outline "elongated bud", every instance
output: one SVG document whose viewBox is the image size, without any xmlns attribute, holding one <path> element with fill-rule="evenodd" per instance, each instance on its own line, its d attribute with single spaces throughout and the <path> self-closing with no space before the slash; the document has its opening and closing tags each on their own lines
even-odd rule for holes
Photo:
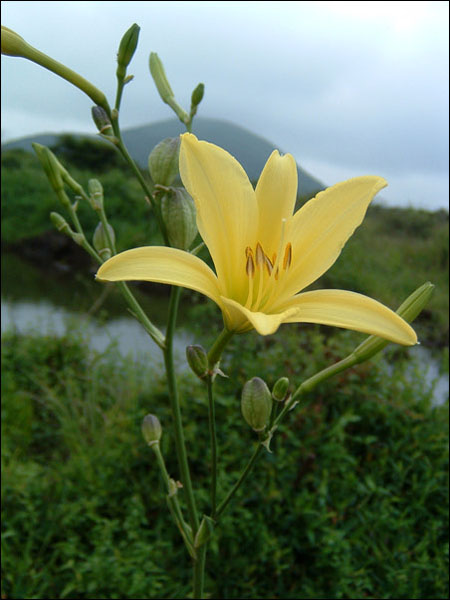
<svg viewBox="0 0 450 600">
<path fill-rule="evenodd" d="M 54 226 L 62 233 L 68 236 L 76 243 L 81 246 L 85 243 L 85 238 L 82 233 L 78 233 L 72 230 L 66 220 L 57 212 L 50 213 L 50 218 Z"/>
<path fill-rule="evenodd" d="M 166 75 L 162 62 L 157 54 L 158 53 L 151 52 L 149 61 L 150 71 L 160 96 L 163 101 L 171 107 L 183 123 L 189 123 L 189 116 L 178 104 L 175 99 L 175 97 Z"/>
<path fill-rule="evenodd" d="M 255 377 L 244 385 L 241 398 L 241 408 L 242 414 L 247 423 L 258 433 L 264 430 L 269 421 L 272 407 L 272 401 L 270 392 L 265 382 L 260 377 Z"/>
<path fill-rule="evenodd" d="M 74 233 L 65 219 L 59 213 L 55 212 L 50 212 L 50 219 L 53 224 L 57 230 L 65 234 L 70 236 Z"/>
<path fill-rule="evenodd" d="M 28 45 L 22 37 L 12 30 L 4 26 L 1 26 L 1 53 L 5 55 L 14 56 L 24 56 L 23 52 L 26 52 L 26 48 Z"/>
<path fill-rule="evenodd" d="M 88 190 L 90 197 L 91 206 L 95 211 L 100 212 L 103 208 L 103 188 L 100 182 L 96 179 L 90 179 L 88 182 Z"/>
<path fill-rule="evenodd" d="M 102 223 L 98 223 L 93 236 L 93 245 L 102 259 L 106 260 L 110 258 L 112 253 L 106 233 Z M 108 223 L 108 229 L 111 240 L 114 245 L 115 239 L 115 234 L 113 229 Z"/>
<path fill-rule="evenodd" d="M 170 186 L 178 175 L 179 171 L 180 136 L 176 138 L 167 138 L 158 143 L 149 155 L 148 164 L 151 177 L 154 183 L 165 186 Z"/>
<path fill-rule="evenodd" d="M 209 369 L 207 354 L 203 347 L 199 345 L 191 345 L 186 348 L 186 353 L 187 361 L 190 367 L 195 374 L 201 379 L 205 378 L 208 375 Z"/>
<path fill-rule="evenodd" d="M 190 195 L 182 188 L 173 188 L 166 193 L 161 200 L 161 212 L 168 236 L 169 242 L 172 247 L 187 250 L 194 240 L 197 234 L 196 215 L 196 211 L 194 202 Z"/>
<path fill-rule="evenodd" d="M 203 83 L 199 83 L 192 93 L 191 98 L 191 107 L 196 107 L 199 105 L 203 98 L 204 94 L 204 89 L 205 87 Z"/>
<path fill-rule="evenodd" d="M 287 377 L 283 377 L 278 379 L 273 388 L 272 393 L 272 398 L 279 402 L 283 402 L 286 398 L 289 386 L 289 380 Z"/>
<path fill-rule="evenodd" d="M 63 172 L 60 164 L 51 150 L 45 146 L 33 142 L 32 146 L 41 164 L 52 187 L 57 193 L 64 189 L 64 186 L 62 172 Z"/>
<path fill-rule="evenodd" d="M 412 322 L 420 313 L 429 301 L 433 292 L 435 286 L 429 282 L 427 282 L 414 291 L 400 306 L 396 313 L 408 322 Z M 363 362 L 369 359 L 387 346 L 390 342 L 373 335 L 367 338 L 351 353 L 358 359 L 358 363 Z"/>
<path fill-rule="evenodd" d="M 159 57 L 157 53 L 151 52 L 149 61 L 150 71 L 158 91 L 162 100 L 166 103 L 170 103 L 174 97 L 174 94 L 170 85 L 167 78 L 162 62 Z"/>
<path fill-rule="evenodd" d="M 100 134 L 104 135 L 104 136 L 113 138 L 114 134 L 111 122 L 108 115 L 104 109 L 100 106 L 94 106 L 91 111 L 93 120 Z"/>
<path fill-rule="evenodd" d="M 95 104 L 103 106 L 107 109 L 108 105 L 105 95 L 92 84 L 77 73 L 43 53 L 27 43 L 24 39 L 15 32 L 8 28 L 2 26 L 2 53 L 11 56 L 22 57 L 32 61 L 49 70 L 68 81 L 88 95 L 92 99 Z"/>
<path fill-rule="evenodd" d="M 123 79 L 126 74 L 126 70 L 135 52 L 138 42 L 140 28 L 137 24 L 133 24 L 126 32 L 121 39 L 117 56 L 117 61 L 118 65 L 116 74 L 119 79 Z"/>
<path fill-rule="evenodd" d="M 151 446 L 159 443 L 162 433 L 162 428 L 159 420 L 154 414 L 149 414 L 144 417 L 141 428 L 143 436 L 147 444 Z"/>
</svg>

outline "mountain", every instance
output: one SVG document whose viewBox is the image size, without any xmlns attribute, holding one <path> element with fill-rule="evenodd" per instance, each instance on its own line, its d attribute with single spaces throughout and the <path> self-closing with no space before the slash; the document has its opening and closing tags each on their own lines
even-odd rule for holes
<svg viewBox="0 0 450 600">
<path fill-rule="evenodd" d="M 277 145 L 235 124 L 221 120 L 198 117 L 194 122 L 194 132 L 198 138 L 217 144 L 231 153 L 242 164 L 251 181 L 256 181 L 268 157 Z M 125 143 L 133 159 L 142 167 L 146 167 L 149 153 L 154 146 L 166 137 L 175 137 L 186 130 L 181 122 L 175 119 L 170 119 L 151 124 L 124 130 L 122 134 Z M 2 151 L 17 148 L 32 151 L 32 141 L 47 146 L 51 146 L 55 144 L 59 135 L 47 134 L 41 134 L 23 138 L 2 144 Z M 318 191 L 325 189 L 325 185 L 298 166 L 299 184 L 299 194 L 303 197 L 311 197 Z M 82 137 L 91 137 L 98 140 L 98 136 L 83 135 Z"/>
</svg>

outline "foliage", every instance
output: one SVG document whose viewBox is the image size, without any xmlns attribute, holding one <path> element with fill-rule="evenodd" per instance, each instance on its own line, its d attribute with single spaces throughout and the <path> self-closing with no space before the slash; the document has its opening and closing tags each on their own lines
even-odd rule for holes
<svg viewBox="0 0 450 600">
<path fill-rule="evenodd" d="M 55 210 L 67 217 L 50 186 L 38 160 L 34 155 L 18 150 L 11 150 L 2 154 L 2 187 L 3 191 L 2 204 L 2 239 L 4 244 L 19 244 L 52 230 L 49 215 Z M 148 205 L 145 201 L 142 191 L 137 181 L 122 168 L 115 167 L 100 175 L 105 194 L 110 222 L 114 226 L 119 244 L 119 250 L 159 240 L 154 219 L 150 218 Z M 79 202 L 78 214 L 88 235 L 92 236 L 98 221 L 96 215 L 86 203 Z M 71 175 L 87 190 L 88 179 L 99 177 L 97 171 L 85 167 L 81 170 L 70 166 Z M 62 164 L 69 167 L 69 163 L 62 160 Z M 40 242 L 45 245 L 45 239 Z"/>
<path fill-rule="evenodd" d="M 274 439 L 273 454 L 263 454 L 250 482 L 242 488 L 220 523 L 220 534 L 213 539 L 208 562 L 207 591 L 217 598 L 447 598 L 447 520 L 448 406 L 431 407 L 431 390 L 416 371 L 412 376 L 398 354 L 349 371 L 322 385 L 291 414 Z M 170 474 L 177 475 L 164 378 L 147 367 L 122 358 L 111 349 L 102 356 L 90 353 L 86 340 L 74 333 L 62 338 L 5 335 L 2 343 L 3 551 L 2 598 L 187 598 L 191 568 L 165 506 L 164 492 L 152 454 L 141 438 L 140 421 L 147 412 L 157 412 L 164 429 L 162 447 Z M 300 338 L 295 326 L 282 328 L 276 340 L 249 334 L 235 338 L 221 365 L 230 379 L 221 379 L 217 386 L 217 410 L 221 473 L 220 496 L 235 480 L 251 451 L 254 435 L 241 416 L 235 389 L 252 375 L 261 375 L 271 384 L 283 373 L 295 383 L 346 354 L 354 346 L 354 334 L 345 331 L 326 340 L 318 327 L 303 327 Z M 180 375 L 187 438 L 193 474 L 200 490 L 196 501 L 205 511 L 208 500 L 205 449 L 208 445 L 207 402 L 202 384 L 185 370 Z"/>
</svg>

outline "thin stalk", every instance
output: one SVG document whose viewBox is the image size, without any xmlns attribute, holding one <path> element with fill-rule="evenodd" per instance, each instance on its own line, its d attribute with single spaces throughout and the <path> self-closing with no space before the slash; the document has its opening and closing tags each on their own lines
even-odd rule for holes
<svg viewBox="0 0 450 600">
<path fill-rule="evenodd" d="M 208 359 L 209 365 L 211 369 L 219 362 L 223 352 L 226 346 L 233 335 L 233 332 L 226 329 L 224 329 L 221 333 L 216 340 L 208 353 Z"/>
<path fill-rule="evenodd" d="M 174 423 L 174 429 L 177 455 L 181 476 L 182 483 L 185 491 L 190 524 L 194 535 L 196 534 L 199 524 L 189 468 L 185 443 L 183 427 L 174 367 L 173 354 L 173 339 L 181 290 L 179 287 L 172 287 L 170 296 L 168 321 L 165 341 L 164 358 L 167 377 L 169 397 Z"/>
<path fill-rule="evenodd" d="M 203 592 L 204 584 L 204 575 L 206 558 L 207 544 L 205 544 L 197 550 L 197 559 L 194 564 L 193 583 L 193 598 L 196 599 L 200 599 L 200 600 L 204 598 Z"/>
<path fill-rule="evenodd" d="M 349 356 L 317 373 L 303 382 L 297 389 L 290 399 L 286 402 L 282 410 L 275 420 L 272 428 L 276 428 L 285 415 L 298 401 L 301 396 L 308 392 L 312 391 L 318 384 L 339 373 L 358 364 L 358 357 L 351 353 Z"/>
<path fill-rule="evenodd" d="M 262 444 L 259 442 L 252 456 L 243 471 L 238 480 L 230 491 L 226 497 L 217 508 L 216 517 L 216 521 L 217 521 L 233 497 L 239 488 L 246 479 L 250 473 L 256 461 L 260 455 L 263 448 Z"/>
<path fill-rule="evenodd" d="M 209 426 L 211 450 L 211 484 L 210 488 L 211 508 L 211 518 L 215 520 L 216 510 L 217 482 L 217 442 L 215 418 L 215 409 L 213 393 L 213 385 L 212 376 L 210 375 L 207 379 L 209 415 Z"/>
<path fill-rule="evenodd" d="M 164 459 L 161 452 L 159 442 L 152 444 L 152 448 L 155 453 L 162 476 L 168 492 L 167 499 L 168 505 L 174 519 L 178 527 L 189 552 L 193 557 L 195 553 L 193 546 L 192 534 L 188 529 L 188 527 L 184 520 L 176 493 L 173 493 L 171 480 L 166 467 Z"/>
</svg>

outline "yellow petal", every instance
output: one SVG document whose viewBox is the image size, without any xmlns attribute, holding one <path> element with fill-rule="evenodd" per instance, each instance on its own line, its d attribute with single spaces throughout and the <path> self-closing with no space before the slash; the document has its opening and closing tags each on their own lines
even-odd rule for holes
<svg viewBox="0 0 450 600">
<path fill-rule="evenodd" d="M 192 134 L 183 134 L 180 152 L 180 174 L 184 185 L 196 204 L 198 229 L 211 254 L 224 294 L 238 299 L 246 294 L 245 267 L 246 260 L 245 247 L 254 243 L 257 227 L 258 214 L 254 190 L 243 168 L 228 152 L 208 142 L 200 141 Z"/>
<path fill-rule="evenodd" d="M 269 335 L 275 333 L 279 327 L 284 322 L 290 322 L 297 320 L 294 318 L 298 313 L 298 309 L 294 307 L 287 308 L 278 314 L 267 314 L 260 312 L 253 312 L 231 299 L 223 297 L 221 297 L 224 315 L 225 325 L 230 331 L 243 332 L 247 331 L 253 328 L 261 335 Z"/>
<path fill-rule="evenodd" d="M 298 308 L 298 315 L 286 318 L 286 322 L 305 322 L 329 325 L 376 335 L 380 337 L 402 345 L 413 345 L 417 343 L 417 338 L 416 334 L 410 325 L 390 309 L 372 298 L 353 292 L 338 290 L 317 290 L 300 294 L 284 304 L 283 308 Z"/>
<path fill-rule="evenodd" d="M 333 186 L 320 193 L 313 199 L 309 201 L 297 212 L 289 223 L 286 237 L 292 244 L 292 264 L 283 290 L 286 295 L 295 293 L 303 289 L 319 277 L 332 266 L 338 257 L 345 243 L 362 221 L 364 217 L 369 204 L 377 192 L 386 186 L 387 182 L 383 178 L 374 176 L 365 176 L 351 179 Z"/>
<path fill-rule="evenodd" d="M 112 281 L 150 281 L 185 287 L 199 292 L 207 296 L 220 305 L 220 297 L 217 278 L 211 269 L 198 257 L 178 249 L 154 246 L 131 249 L 116 255 L 104 263 L 99 269 L 96 275 L 97 279 Z"/>
<path fill-rule="evenodd" d="M 267 254 L 271 256 L 279 250 L 278 246 L 281 232 L 282 220 L 292 217 L 295 205 L 297 192 L 297 165 L 292 155 L 288 154 L 281 156 L 276 149 L 269 158 L 262 172 L 255 190 L 259 213 L 258 240 Z"/>
</svg>

